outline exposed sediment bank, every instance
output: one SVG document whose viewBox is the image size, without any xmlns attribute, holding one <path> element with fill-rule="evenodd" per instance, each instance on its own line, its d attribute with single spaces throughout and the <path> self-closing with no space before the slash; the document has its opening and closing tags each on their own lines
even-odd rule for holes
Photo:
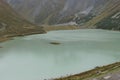
<svg viewBox="0 0 120 80">
<path fill-rule="evenodd" d="M 55 26 L 43 25 L 43 29 L 46 31 L 50 31 L 61 30 L 75 30 L 80 28 L 77 26 L 72 25 L 68 26 L 70 25 L 66 26 Z"/>
<path fill-rule="evenodd" d="M 5 35 L 0 37 L 0 42 L 3 42 L 9 40 L 14 37 L 24 36 L 29 35 L 38 34 L 45 33 L 49 31 L 62 30 L 71 30 L 80 29 L 76 26 L 54 26 L 44 25 L 42 26 L 44 31 L 44 32 L 39 31 L 39 27 L 37 31 L 37 28 L 36 31 L 31 32 L 33 31 L 29 32 L 31 31 L 27 31 L 23 33 L 19 33 L 15 34 L 17 33 L 11 34 L 7 35 L 9 34 L 5 34 Z"/>
</svg>

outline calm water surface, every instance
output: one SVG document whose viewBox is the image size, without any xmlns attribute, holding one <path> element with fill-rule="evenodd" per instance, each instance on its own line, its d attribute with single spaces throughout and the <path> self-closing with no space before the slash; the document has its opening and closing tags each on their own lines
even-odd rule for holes
<svg viewBox="0 0 120 80">
<path fill-rule="evenodd" d="M 15 38 L 15 40 L 12 40 L 7 42 L 1 43 L 0 44 L 3 48 L 0 48 L 0 80 L 38 80 L 49 79 L 78 73 L 88 70 L 92 69 L 97 66 L 100 66 L 109 64 L 115 62 L 120 61 L 120 32 L 101 30 L 93 30 L 90 29 L 86 30 L 79 30 L 59 31 L 53 31 L 49 32 L 46 34 L 35 35 L 23 37 Z M 54 45 L 49 43 L 51 42 L 57 42 L 62 43 L 59 45 Z"/>
</svg>

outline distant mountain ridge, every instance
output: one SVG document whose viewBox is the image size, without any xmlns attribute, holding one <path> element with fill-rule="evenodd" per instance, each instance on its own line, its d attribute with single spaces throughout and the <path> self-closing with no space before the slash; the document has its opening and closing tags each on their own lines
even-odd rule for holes
<svg viewBox="0 0 120 80">
<path fill-rule="evenodd" d="M 30 21 L 38 25 L 42 25 L 45 24 L 50 25 L 63 24 L 69 22 L 75 22 L 81 26 L 84 26 L 86 28 L 103 28 L 103 21 L 106 22 L 106 20 L 105 19 L 110 17 L 111 16 L 116 14 L 119 13 L 120 8 L 120 0 L 6 0 L 17 12 L 29 21 Z M 118 21 L 117 19 L 117 23 L 120 23 L 119 19 Z M 113 24 L 115 23 L 111 22 L 109 23 L 113 23 Z M 109 24 L 108 27 L 106 28 L 109 28 Z M 114 27 L 116 26 L 115 24 Z M 112 28 L 113 30 L 113 27 Z"/>
<path fill-rule="evenodd" d="M 11 3 L 11 6 L 23 16 L 28 19 L 28 20 L 37 24 L 56 24 L 68 22 L 72 20 L 73 20 L 74 17 L 76 13 L 81 12 L 87 12 L 86 9 L 87 11 L 89 7 L 93 8 L 95 1 L 96 0 L 7 0 L 10 5 Z"/>
</svg>

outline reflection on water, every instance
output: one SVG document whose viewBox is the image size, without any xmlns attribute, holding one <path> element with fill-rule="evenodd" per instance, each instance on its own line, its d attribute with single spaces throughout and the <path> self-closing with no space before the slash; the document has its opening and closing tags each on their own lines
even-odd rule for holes
<svg viewBox="0 0 120 80">
<path fill-rule="evenodd" d="M 19 38 L 17 38 L 14 40 L 3 43 L 0 44 L 0 45 L 4 47 L 0 49 L 0 80 L 40 80 L 54 78 L 62 76 L 66 76 L 68 74 L 73 74 L 85 71 L 93 68 L 97 66 L 100 66 L 112 63 L 118 61 L 120 61 L 120 32 L 111 31 L 99 30 L 92 30 L 88 29 L 90 30 L 83 30 L 57 31 L 53 31 L 46 34 L 43 34 L 30 36 Z M 62 44 L 56 45 L 50 44 L 50 42 L 59 42 Z"/>
</svg>

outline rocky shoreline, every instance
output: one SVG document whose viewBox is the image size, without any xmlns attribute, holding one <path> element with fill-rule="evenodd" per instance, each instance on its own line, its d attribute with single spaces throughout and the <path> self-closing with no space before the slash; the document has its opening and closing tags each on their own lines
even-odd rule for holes
<svg viewBox="0 0 120 80">
<path fill-rule="evenodd" d="M 119 71 L 120 73 L 120 62 L 115 62 L 117 63 L 110 64 L 106 66 L 98 67 L 94 68 L 96 69 L 91 70 L 78 74 L 72 75 L 65 77 L 57 78 L 53 80 L 95 80 L 93 79 L 97 80 L 97 78 L 104 76 L 110 73 L 115 73 Z M 103 78 L 102 80 L 104 80 Z M 114 80 L 114 79 L 113 78 L 113 80 Z"/>
</svg>

